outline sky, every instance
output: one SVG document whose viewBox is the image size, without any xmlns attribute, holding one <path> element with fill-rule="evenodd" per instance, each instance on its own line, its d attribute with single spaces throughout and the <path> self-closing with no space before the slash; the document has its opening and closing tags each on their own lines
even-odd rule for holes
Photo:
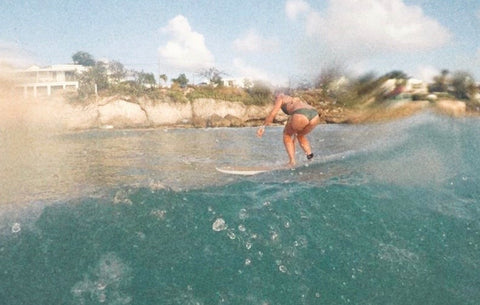
<svg viewBox="0 0 480 305">
<path fill-rule="evenodd" d="M 300 81 L 313 79 L 329 68 L 339 68 L 351 75 L 358 76 L 372 72 L 379 76 L 397 69 L 412 77 L 429 81 L 442 70 L 470 72 L 476 81 L 480 81 L 480 0 L 318 0 L 221 0 L 217 1 L 197 0 L 146 0 L 140 1 L 112 0 L 54 1 L 0 0 L 0 62 L 22 67 L 72 63 L 72 55 L 78 51 L 88 52 L 97 60 L 117 60 L 127 68 L 154 74 L 158 80 L 158 75 L 165 73 L 170 80 L 184 72 L 191 83 L 202 82 L 200 72 L 212 67 L 222 72 L 224 78 L 247 78 L 253 80 L 263 80 L 275 85 L 292 85 Z"/>
</svg>

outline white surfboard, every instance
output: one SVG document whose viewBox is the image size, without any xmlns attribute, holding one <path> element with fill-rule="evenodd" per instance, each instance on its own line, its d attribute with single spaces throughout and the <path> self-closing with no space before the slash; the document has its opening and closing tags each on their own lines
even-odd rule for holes
<svg viewBox="0 0 480 305">
<path fill-rule="evenodd" d="M 279 169 L 278 167 L 258 166 L 227 166 L 225 167 L 216 167 L 216 170 L 223 173 L 227 174 L 238 175 L 243 175 L 248 176 L 263 173 L 277 169 Z"/>
</svg>

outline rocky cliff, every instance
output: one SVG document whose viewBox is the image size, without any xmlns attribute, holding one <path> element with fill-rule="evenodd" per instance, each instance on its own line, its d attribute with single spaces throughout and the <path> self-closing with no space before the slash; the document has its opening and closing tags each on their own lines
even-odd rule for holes
<svg viewBox="0 0 480 305">
<path fill-rule="evenodd" d="M 165 127 L 232 127 L 253 126 L 261 124 L 273 105 L 260 106 L 248 105 L 241 103 L 202 98 L 196 99 L 190 102 L 176 103 L 166 100 L 153 100 L 145 98 L 134 99 L 126 96 L 116 96 L 101 98 L 86 104 L 71 103 L 61 96 L 28 100 L 19 98 L 0 99 L 0 125 L 11 124 L 21 124 L 37 127 L 57 128 L 71 130 L 98 128 L 132 128 Z M 369 110 L 346 110 L 340 107 L 319 109 L 320 115 L 324 123 L 358 123 L 387 120 L 407 116 L 426 108 L 432 108 L 442 113 L 454 116 L 463 116 L 466 112 L 465 103 L 457 101 L 440 101 L 433 104 L 425 101 L 391 105 Z M 288 116 L 280 112 L 275 119 L 277 123 L 284 123 Z"/>
<path fill-rule="evenodd" d="M 272 105 L 265 106 L 245 105 L 241 103 L 201 98 L 191 102 L 179 103 L 146 99 L 147 98 L 134 99 L 123 96 L 116 96 L 98 99 L 97 101 L 86 104 L 71 103 L 61 97 L 54 97 L 25 100 L 21 98 L 11 99 L 0 103 L 4 121 L 12 123 L 26 123 L 36 126 L 54 127 L 73 130 L 78 129 L 103 128 L 141 128 L 167 126 L 196 127 L 236 127 L 256 125 L 261 123 L 270 110 Z M 278 114 L 278 122 L 286 120 L 286 115 Z"/>
</svg>

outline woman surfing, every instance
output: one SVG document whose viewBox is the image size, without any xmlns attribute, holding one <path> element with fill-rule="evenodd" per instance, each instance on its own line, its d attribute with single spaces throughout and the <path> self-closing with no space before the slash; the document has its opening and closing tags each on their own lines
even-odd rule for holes
<svg viewBox="0 0 480 305">
<path fill-rule="evenodd" d="M 274 107 L 265 119 L 264 123 L 257 131 L 257 136 L 262 137 L 265 131 L 265 127 L 272 123 L 275 117 L 280 109 L 289 116 L 287 123 L 284 128 L 283 133 L 283 140 L 285 148 L 289 158 L 289 162 L 288 165 L 293 167 L 296 163 L 295 158 L 295 137 L 296 137 L 308 160 L 312 159 L 313 155 L 310 144 L 306 136 L 309 133 L 320 123 L 320 119 L 317 110 L 313 107 L 304 102 L 299 98 L 282 94 L 278 94 L 276 97 Z"/>
</svg>

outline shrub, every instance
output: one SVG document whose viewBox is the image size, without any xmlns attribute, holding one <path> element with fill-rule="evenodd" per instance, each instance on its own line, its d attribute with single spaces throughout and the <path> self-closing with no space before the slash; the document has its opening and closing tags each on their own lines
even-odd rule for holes
<svg viewBox="0 0 480 305">
<path fill-rule="evenodd" d="M 268 86 L 264 84 L 259 82 L 255 82 L 252 88 L 247 89 L 248 94 L 250 95 L 250 99 L 249 99 L 244 103 L 246 104 L 261 105 L 265 105 L 272 101 L 272 92 Z"/>
</svg>

